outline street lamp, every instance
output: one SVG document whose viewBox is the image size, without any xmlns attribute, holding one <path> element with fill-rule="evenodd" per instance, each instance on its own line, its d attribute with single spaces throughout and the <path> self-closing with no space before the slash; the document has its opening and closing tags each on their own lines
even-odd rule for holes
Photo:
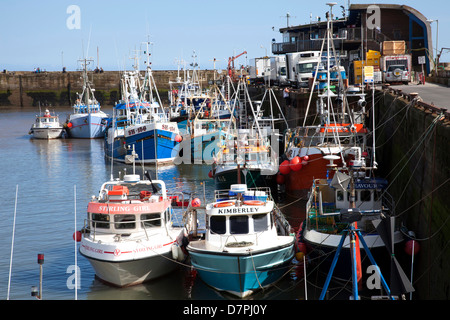
<svg viewBox="0 0 450 320">
<path fill-rule="evenodd" d="M 436 21 L 436 26 L 437 24 L 436 31 L 436 41 L 435 50 L 436 54 L 435 59 L 435 75 L 437 78 L 437 70 L 439 61 L 438 60 L 438 30 L 439 28 L 438 19 L 432 20 L 433 19 L 428 19 L 427 22 L 431 24 L 432 22 Z"/>
</svg>

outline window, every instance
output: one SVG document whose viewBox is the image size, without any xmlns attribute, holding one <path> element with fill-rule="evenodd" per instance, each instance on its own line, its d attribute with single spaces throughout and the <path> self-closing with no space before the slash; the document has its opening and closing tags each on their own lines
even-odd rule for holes
<svg viewBox="0 0 450 320">
<path fill-rule="evenodd" d="M 104 214 L 92 213 L 92 225 L 94 229 L 97 228 L 109 229 L 110 227 L 109 220 L 110 222 L 110 217 L 108 214 Z"/>
<path fill-rule="evenodd" d="M 254 231 L 257 232 L 265 231 L 268 229 L 267 214 L 268 213 L 264 214 L 252 215 L 253 220 L 254 224 Z"/>
<path fill-rule="evenodd" d="M 313 62 L 309 63 L 301 63 L 297 64 L 297 73 L 311 73 L 316 69 L 317 63 L 318 62 Z"/>
<path fill-rule="evenodd" d="M 371 191 L 369 190 L 362 190 L 360 193 L 360 195 L 361 201 L 366 202 L 371 201 Z"/>
<path fill-rule="evenodd" d="M 125 214 L 116 214 L 114 217 L 115 225 L 115 229 L 131 229 L 135 228 L 135 215 Z"/>
<path fill-rule="evenodd" d="M 248 220 L 248 216 L 231 216 L 230 219 L 230 234 L 247 234 L 249 231 Z"/>
<path fill-rule="evenodd" d="M 336 197 L 337 201 L 344 201 L 344 191 L 340 190 L 339 189 L 336 193 Z"/>
<path fill-rule="evenodd" d="M 280 75 L 282 76 L 286 76 L 287 75 L 286 71 L 286 67 L 281 67 L 280 70 Z"/>
<path fill-rule="evenodd" d="M 225 234 L 226 232 L 226 217 L 224 216 L 212 216 L 210 219 L 210 229 L 212 233 L 221 234 Z"/>
<path fill-rule="evenodd" d="M 159 213 L 155 213 L 151 214 L 142 214 L 141 216 L 141 220 L 143 223 L 144 227 L 160 227 L 161 225 L 161 218 Z"/>
</svg>

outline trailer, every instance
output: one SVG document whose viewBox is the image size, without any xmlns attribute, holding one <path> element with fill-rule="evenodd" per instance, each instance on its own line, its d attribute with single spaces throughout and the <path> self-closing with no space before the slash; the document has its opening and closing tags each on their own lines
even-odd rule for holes
<svg viewBox="0 0 450 320">
<path fill-rule="evenodd" d="M 266 56 L 267 57 L 254 58 L 250 59 L 249 62 L 248 70 L 249 74 L 249 80 L 250 84 L 259 84 L 264 83 L 264 82 L 269 80 L 270 74 L 270 58 Z"/>
<path fill-rule="evenodd" d="M 270 57 L 270 83 L 274 85 L 283 86 L 288 85 L 286 65 L 286 56 L 284 55 L 278 55 L 280 56 L 276 56 Z"/>
</svg>

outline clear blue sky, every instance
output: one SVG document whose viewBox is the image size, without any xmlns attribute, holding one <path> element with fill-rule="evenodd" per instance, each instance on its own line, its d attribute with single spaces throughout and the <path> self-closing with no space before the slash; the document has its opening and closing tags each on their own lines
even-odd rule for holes
<svg viewBox="0 0 450 320">
<path fill-rule="evenodd" d="M 267 54 L 271 55 L 271 39 L 281 42 L 281 35 L 278 29 L 286 26 L 286 13 L 291 13 L 290 24 L 295 25 L 309 22 L 310 13 L 323 19 L 328 8 L 326 1 L 302 0 L 279 1 L 257 0 L 128 0 L 124 1 L 108 0 L 13 0 L 0 0 L 1 11 L 0 26 L 0 69 L 15 70 L 32 70 L 36 67 L 50 71 L 61 70 L 63 63 L 69 71 L 77 69 L 77 60 L 83 57 L 83 50 L 97 62 L 97 47 L 99 52 L 99 65 L 106 70 L 116 70 L 131 69 L 133 50 L 140 48 L 142 42 L 146 41 L 149 33 L 152 44 L 152 64 L 154 69 L 177 69 L 176 59 L 184 59 L 187 63 L 191 62 L 194 49 L 201 69 L 213 69 L 212 59 L 217 58 L 216 68 L 221 69 L 226 67 L 228 57 L 247 51 L 247 54 L 236 60 L 235 65 L 246 65 L 249 59 Z M 379 3 L 406 4 L 416 9 L 428 18 L 439 20 L 439 47 L 450 47 L 450 3 L 445 0 L 436 0 L 386 1 L 373 1 Z M 68 29 L 66 22 L 71 15 L 66 12 L 69 5 L 77 5 L 80 9 L 80 29 Z M 347 7 L 349 0 L 334 0 L 338 4 L 334 12 L 340 17 L 341 5 Z M 436 23 L 432 23 L 433 46 L 436 38 Z M 446 53 L 440 60 L 450 62 L 450 53 Z M 350 3 L 371 3 L 371 1 L 354 1 Z"/>
</svg>

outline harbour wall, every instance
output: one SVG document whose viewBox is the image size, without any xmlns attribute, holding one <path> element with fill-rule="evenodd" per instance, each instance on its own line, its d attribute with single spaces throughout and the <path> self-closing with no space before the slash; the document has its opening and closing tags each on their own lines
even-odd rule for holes
<svg viewBox="0 0 450 320">
<path fill-rule="evenodd" d="M 396 203 L 395 213 L 406 226 L 416 234 L 420 250 L 415 259 L 414 267 L 413 284 L 416 290 L 414 297 L 421 300 L 431 299 L 450 300 L 450 182 L 450 154 L 448 150 L 450 143 L 450 120 L 449 113 L 428 104 L 415 95 L 406 95 L 389 87 L 377 93 L 381 96 L 379 102 L 376 106 L 377 112 L 377 161 L 380 165 L 380 175 L 386 177 L 390 183 L 388 192 L 392 195 Z"/>
<path fill-rule="evenodd" d="M 64 72 L 43 72 L 39 73 L 20 71 L 15 72 L 6 72 L 0 74 L 0 107 L 10 106 L 31 107 L 40 105 L 57 107 L 60 106 L 71 106 L 77 98 L 76 93 L 82 91 L 82 71 Z M 116 71 L 105 71 L 97 73 L 90 72 L 89 77 L 95 89 L 95 96 L 101 105 L 113 105 L 120 99 L 120 80 L 122 72 Z M 175 81 L 178 74 L 177 70 L 159 71 L 157 70 L 152 73 L 162 100 L 167 98 L 167 92 L 169 89 L 169 81 Z M 203 86 L 207 85 L 208 81 L 213 79 L 214 75 L 214 70 L 202 70 L 200 76 L 200 82 Z M 183 77 L 181 70 L 179 75 Z"/>
</svg>

